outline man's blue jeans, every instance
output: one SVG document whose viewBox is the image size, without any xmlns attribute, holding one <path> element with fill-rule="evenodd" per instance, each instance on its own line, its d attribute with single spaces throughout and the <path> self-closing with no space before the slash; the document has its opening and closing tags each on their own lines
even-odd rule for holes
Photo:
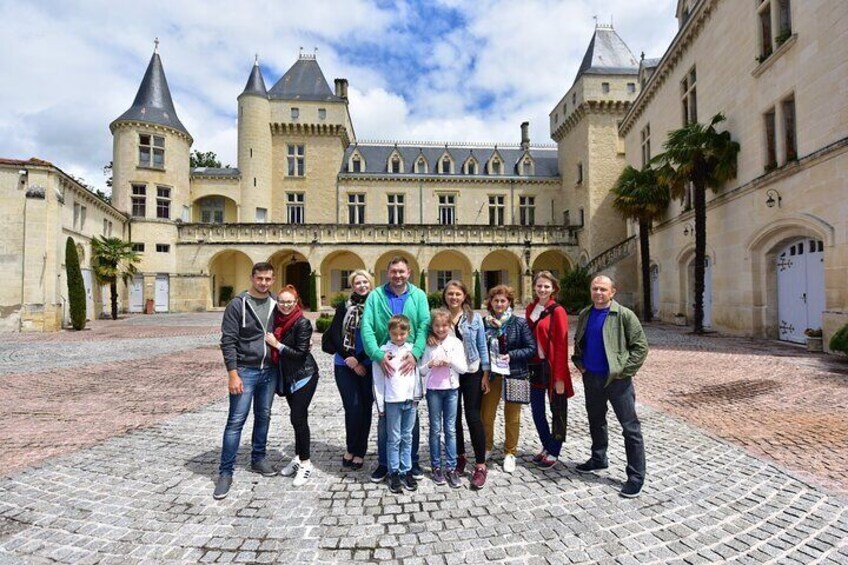
<svg viewBox="0 0 848 565">
<path fill-rule="evenodd" d="M 378 424 L 377 429 L 378 435 L 377 439 L 378 465 L 388 468 L 389 466 L 386 452 L 387 440 L 386 418 L 384 414 L 378 418 Z M 416 408 L 412 438 L 411 456 L 412 466 L 419 465 L 420 428 L 420 424 L 417 410 Z"/>
<path fill-rule="evenodd" d="M 387 442 L 386 447 L 389 471 L 404 474 L 410 471 L 412 463 L 411 457 L 413 433 L 413 429 L 418 420 L 417 413 L 417 402 L 408 400 L 403 402 L 385 402 L 385 419 L 387 431 Z"/>
<path fill-rule="evenodd" d="M 251 462 L 258 462 L 265 458 L 267 438 L 271 417 L 271 412 L 278 375 L 276 367 L 267 367 L 263 369 L 242 367 L 237 369 L 244 388 L 241 394 L 229 396 L 229 413 L 224 433 L 219 471 L 220 475 L 232 476 L 241 437 L 241 433 L 249 413 L 252 402 L 254 413 L 254 423 L 252 441 Z"/>
<path fill-rule="evenodd" d="M 439 467 L 443 469 L 454 469 L 456 465 L 456 421 L 459 389 L 449 389 L 447 390 L 427 390 L 426 396 L 429 415 L 429 445 L 431 466 L 434 468 Z M 441 440 L 442 430 L 444 430 L 445 460 L 441 459 Z"/>
</svg>

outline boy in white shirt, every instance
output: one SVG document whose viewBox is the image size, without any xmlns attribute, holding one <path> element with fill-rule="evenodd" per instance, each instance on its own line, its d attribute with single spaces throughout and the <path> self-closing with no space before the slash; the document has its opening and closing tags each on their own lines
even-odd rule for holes
<svg viewBox="0 0 848 565">
<path fill-rule="evenodd" d="M 388 326 L 390 341 L 380 348 L 386 353 L 386 358 L 394 369 L 392 376 L 386 376 L 378 363 L 373 364 L 374 394 L 380 416 L 385 414 L 387 430 L 387 460 L 389 471 L 389 490 L 394 493 L 399 493 L 404 488 L 411 491 L 417 490 L 417 483 L 411 472 L 411 454 L 412 434 L 416 419 L 418 402 L 422 396 L 422 389 L 417 369 L 401 374 L 401 362 L 407 352 L 411 352 L 413 344 L 407 342 L 410 330 L 410 321 L 405 315 L 396 315 L 389 319 Z"/>
<path fill-rule="evenodd" d="M 430 429 L 429 439 L 432 479 L 438 485 L 448 483 L 451 488 L 461 487 L 460 479 L 456 471 L 457 456 L 456 451 L 456 421 L 459 391 L 460 375 L 468 372 L 468 365 L 463 342 L 452 333 L 451 313 L 447 310 L 440 308 L 431 311 L 431 325 L 428 343 L 419 366 L 422 378 L 426 379 L 426 395 L 429 413 Z M 444 430 L 445 458 L 441 458 L 441 439 Z"/>
</svg>

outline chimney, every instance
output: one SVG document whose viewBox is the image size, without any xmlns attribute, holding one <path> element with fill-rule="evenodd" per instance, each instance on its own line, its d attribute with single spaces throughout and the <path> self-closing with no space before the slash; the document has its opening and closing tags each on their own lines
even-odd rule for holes
<svg viewBox="0 0 848 565">
<path fill-rule="evenodd" d="M 529 135 L 529 123 L 530 122 L 526 121 L 521 124 L 521 146 L 525 151 L 529 149 L 530 142 Z"/>
<path fill-rule="evenodd" d="M 338 78 L 334 80 L 335 84 L 335 95 L 340 98 L 347 100 L 348 98 L 348 79 Z"/>
</svg>

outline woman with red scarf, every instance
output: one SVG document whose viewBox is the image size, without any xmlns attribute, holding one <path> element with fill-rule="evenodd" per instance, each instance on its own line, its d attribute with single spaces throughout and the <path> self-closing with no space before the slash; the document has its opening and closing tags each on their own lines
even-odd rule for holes
<svg viewBox="0 0 848 565">
<path fill-rule="evenodd" d="M 543 449 L 532 459 L 539 468 L 549 469 L 557 463 L 565 436 L 567 417 L 567 399 L 574 395 L 568 362 L 568 320 L 566 310 L 555 301 L 560 288 L 557 280 L 550 271 L 541 271 L 534 276 L 535 300 L 526 307 L 525 316 L 537 342 L 537 353 L 530 362 L 531 398 L 531 408 L 534 421 Z M 554 426 L 552 431 L 548 423 L 546 411 L 546 397 L 549 398 Z"/>
<path fill-rule="evenodd" d="M 265 341 L 272 347 L 272 361 L 279 367 L 279 379 L 276 392 L 285 397 L 290 407 L 290 417 L 295 435 L 295 455 L 289 464 L 280 471 L 283 476 L 295 476 L 293 483 L 295 487 L 304 485 L 310 477 L 313 468 L 310 459 L 310 431 L 308 421 L 308 409 L 317 387 L 318 377 L 318 367 L 310 351 L 310 344 L 313 331 L 311 322 L 303 315 L 297 291 L 292 285 L 286 285 L 277 296 L 277 309 L 275 313 L 273 333 L 266 333 Z"/>
</svg>

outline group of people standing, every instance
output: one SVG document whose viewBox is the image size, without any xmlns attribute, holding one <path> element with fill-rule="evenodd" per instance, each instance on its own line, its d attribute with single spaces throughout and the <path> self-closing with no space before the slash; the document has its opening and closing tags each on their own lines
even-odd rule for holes
<svg viewBox="0 0 848 565">
<path fill-rule="evenodd" d="M 522 404 L 530 404 L 541 446 L 532 463 L 545 470 L 557 465 L 567 429 L 568 400 L 574 393 L 568 357 L 568 315 L 555 299 L 559 291 L 558 279 L 546 270 L 534 275 L 535 300 L 526 307 L 525 317 L 514 315 L 515 293 L 508 285 L 497 285 L 487 292 L 485 316 L 472 310 L 470 292 L 461 280 L 449 280 L 442 292 L 442 307 L 430 310 L 426 294 L 409 281 L 411 272 L 406 258 L 398 255 L 389 262 L 385 284 L 375 288 L 373 278 L 365 269 L 352 272 L 348 281 L 353 292 L 338 308 L 322 340 L 322 350 L 333 355 L 335 378 L 344 409 L 346 445 L 341 467 L 358 471 L 364 466 L 375 404 L 377 408 L 377 465 L 369 478 L 376 483 L 387 481 L 390 492 L 413 491 L 424 475 L 419 458 L 420 436 L 419 401 L 428 403 L 430 475 L 434 483 L 458 489 L 469 472 L 471 489 L 482 489 L 486 483 L 498 407 L 503 404 L 505 435 L 502 469 L 509 474 L 515 471 Z M 295 288 L 288 286 L 273 294 L 274 268 L 265 262 L 253 265 L 251 288 L 234 299 L 223 314 L 221 346 L 229 376 L 230 405 L 214 498 L 224 498 L 229 491 L 242 428 L 253 403 L 254 419 L 250 470 L 268 476 L 278 473 L 265 457 L 272 402 L 276 393 L 286 398 L 295 435 L 295 456 L 279 473 L 294 477 L 294 486 L 305 485 L 311 474 L 308 408 L 317 386 L 318 369 L 310 350 L 311 324 L 303 315 Z M 619 493 L 625 497 L 639 496 L 644 481 L 645 456 L 632 379 L 647 355 L 647 341 L 636 314 L 614 301 L 615 287 L 610 277 L 598 276 L 591 282 L 592 305 L 580 312 L 571 361 L 583 377 L 592 446 L 591 458 L 575 468 L 584 474 L 607 468 L 607 404 L 611 405 L 624 431 L 628 478 Z M 474 452 L 473 467 L 466 457 L 465 426 Z"/>
</svg>

